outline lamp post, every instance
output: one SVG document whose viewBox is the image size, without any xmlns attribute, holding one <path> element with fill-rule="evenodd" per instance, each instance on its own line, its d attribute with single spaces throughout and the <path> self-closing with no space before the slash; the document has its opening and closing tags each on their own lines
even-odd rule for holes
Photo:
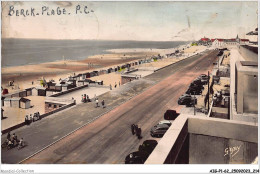
<svg viewBox="0 0 260 174">
<path fill-rule="evenodd" d="M 208 97 L 207 95 L 208 99 L 208 114 L 209 112 L 209 97 L 210 93 L 209 84 L 209 70 L 208 72 Z M 212 80 L 213 80 L 213 79 L 212 78 Z"/>
<path fill-rule="evenodd" d="M 196 115 L 195 102 L 195 92 L 193 92 L 194 97 L 193 101 L 194 111 L 194 115 Z"/>
</svg>

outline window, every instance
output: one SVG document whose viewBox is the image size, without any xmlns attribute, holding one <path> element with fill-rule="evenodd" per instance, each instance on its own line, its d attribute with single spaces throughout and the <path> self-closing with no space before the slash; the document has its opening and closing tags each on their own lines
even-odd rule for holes
<svg viewBox="0 0 260 174">
<path fill-rule="evenodd" d="M 54 108 L 57 108 L 57 105 L 54 105 Z"/>
</svg>

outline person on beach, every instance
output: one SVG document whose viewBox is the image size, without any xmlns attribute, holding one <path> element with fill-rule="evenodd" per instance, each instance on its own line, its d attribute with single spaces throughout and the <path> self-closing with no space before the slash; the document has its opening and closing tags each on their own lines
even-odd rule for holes
<svg viewBox="0 0 260 174">
<path fill-rule="evenodd" d="M 120 80 L 119 82 L 119 88 L 120 86 Z"/>
<path fill-rule="evenodd" d="M 103 99 L 101 103 L 103 108 L 105 108 L 105 103 Z"/>
<path fill-rule="evenodd" d="M 117 86 L 116 81 L 115 83 L 115 89 Z"/>
<path fill-rule="evenodd" d="M 32 86 L 34 83 L 34 81 L 32 81 Z"/>
<path fill-rule="evenodd" d="M 98 102 L 98 98 L 96 98 L 96 108 L 99 107 Z"/>
<path fill-rule="evenodd" d="M 110 83 L 110 90 L 112 90 L 112 85 Z"/>
</svg>

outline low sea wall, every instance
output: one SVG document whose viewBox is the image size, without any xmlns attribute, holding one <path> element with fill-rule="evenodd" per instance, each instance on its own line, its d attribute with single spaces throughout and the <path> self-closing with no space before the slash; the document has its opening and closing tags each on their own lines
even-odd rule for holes
<svg viewBox="0 0 260 174">
<path fill-rule="evenodd" d="M 88 84 L 81 86 L 70 89 L 69 90 L 60 92 L 49 96 L 50 97 L 55 97 L 63 95 L 77 90 L 88 87 L 90 85 Z"/>
</svg>

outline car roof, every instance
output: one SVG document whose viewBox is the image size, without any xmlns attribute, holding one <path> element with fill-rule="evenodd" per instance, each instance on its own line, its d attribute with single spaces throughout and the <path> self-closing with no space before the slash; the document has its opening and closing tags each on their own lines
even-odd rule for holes
<svg viewBox="0 0 260 174">
<path fill-rule="evenodd" d="M 169 126 L 165 124 L 160 124 L 158 125 L 157 126 L 157 127 L 162 128 L 169 128 Z"/>
<path fill-rule="evenodd" d="M 172 123 L 168 120 L 163 120 L 158 123 Z"/>
<path fill-rule="evenodd" d="M 159 143 L 155 140 L 146 140 L 141 144 L 148 144 L 149 143 L 150 144 L 155 143 Z"/>
</svg>

